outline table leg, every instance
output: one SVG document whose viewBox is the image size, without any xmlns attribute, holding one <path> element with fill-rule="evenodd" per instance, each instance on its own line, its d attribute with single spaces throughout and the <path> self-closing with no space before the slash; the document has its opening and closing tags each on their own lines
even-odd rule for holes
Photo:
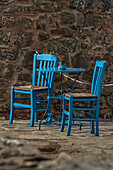
<svg viewBox="0 0 113 170">
<path fill-rule="evenodd" d="M 75 84 L 76 81 L 81 73 L 82 72 L 78 73 L 78 74 L 75 79 L 72 86 L 71 93 L 73 93 L 73 88 Z"/>
<path fill-rule="evenodd" d="M 39 123 L 39 131 L 40 129 L 41 124 L 50 124 L 54 125 L 58 125 L 62 124 L 60 123 L 62 119 L 61 120 L 62 114 L 62 106 L 63 102 L 62 104 L 63 94 L 63 75 L 61 71 L 60 75 L 61 73 L 61 92 L 60 96 L 51 97 L 53 96 L 51 95 L 49 89 L 48 92 L 48 103 L 47 108 L 43 116 L 43 117 Z M 61 100 L 60 107 L 60 113 L 59 118 L 60 119 L 56 120 L 52 117 L 51 109 L 52 99 L 60 99 Z M 81 72 L 79 73 L 78 73 L 76 77 L 72 86 L 71 93 L 73 92 L 73 88 L 75 83 Z M 42 122 L 46 115 L 47 115 L 46 122 Z M 80 124 L 82 123 L 80 122 L 79 122 Z"/>
</svg>

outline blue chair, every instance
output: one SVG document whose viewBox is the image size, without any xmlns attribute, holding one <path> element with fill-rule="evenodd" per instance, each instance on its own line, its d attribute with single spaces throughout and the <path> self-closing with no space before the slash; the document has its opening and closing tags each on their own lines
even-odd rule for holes
<svg viewBox="0 0 113 170">
<path fill-rule="evenodd" d="M 35 95 L 42 93 L 48 93 L 49 91 L 49 96 L 51 96 L 53 91 L 53 85 L 54 81 L 55 73 L 48 72 L 44 72 L 43 69 L 44 68 L 53 68 L 57 67 L 58 63 L 58 59 L 50 54 L 42 54 L 38 55 L 37 52 L 35 55 L 34 53 L 33 67 L 32 84 L 33 85 L 24 86 L 12 87 L 11 90 L 11 101 L 10 116 L 9 123 L 13 123 L 14 111 L 16 109 L 31 109 L 31 113 L 30 126 L 34 126 L 34 121 L 37 122 L 38 120 L 37 112 L 41 111 L 45 111 L 43 109 L 39 110 L 37 110 L 37 104 L 43 104 L 47 105 L 48 104 L 48 100 L 37 100 L 37 96 Z M 28 98 L 16 98 L 15 93 L 27 94 L 31 97 Z M 16 103 L 16 100 L 20 101 L 21 99 L 22 101 L 29 100 L 30 102 L 30 104 Z M 51 113 L 51 99 L 49 99 L 49 103 L 48 112 Z"/>
<path fill-rule="evenodd" d="M 82 121 L 90 121 L 90 127 L 91 133 L 94 133 L 94 121 L 96 121 L 96 136 L 100 135 L 99 134 L 99 106 L 101 94 L 102 85 L 105 71 L 106 65 L 106 61 L 97 61 L 95 67 L 92 82 L 91 93 L 68 93 L 63 95 L 63 111 L 61 129 L 61 133 L 62 131 L 63 133 L 66 120 L 66 118 L 68 122 L 67 135 L 68 136 L 69 136 L 71 132 L 71 128 L 72 124 L 76 124 L 80 125 L 80 129 L 82 125 L 81 122 Z M 76 111 L 90 111 L 90 115 L 88 116 L 77 116 L 75 112 Z M 84 101 L 88 102 L 88 101 L 90 102 L 90 106 L 89 107 L 85 106 L 75 106 L 75 103 L 82 102 L 86 102 Z M 78 121 L 78 123 L 74 123 L 74 121 Z M 95 105 L 96 102 L 96 107 Z"/>
</svg>

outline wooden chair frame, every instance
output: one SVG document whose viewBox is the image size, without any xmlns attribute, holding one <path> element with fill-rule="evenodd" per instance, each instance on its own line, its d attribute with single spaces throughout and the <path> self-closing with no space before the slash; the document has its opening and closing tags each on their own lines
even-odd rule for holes
<svg viewBox="0 0 113 170">
<path fill-rule="evenodd" d="M 49 96 L 52 96 L 55 73 L 54 72 L 50 73 L 46 72 L 47 71 L 43 72 L 43 69 L 48 68 L 53 68 L 57 67 L 58 63 L 58 61 L 56 57 L 51 55 L 52 54 L 43 54 L 37 55 L 39 54 L 34 54 L 33 65 L 33 66 L 32 85 L 24 86 L 12 87 L 11 90 L 11 101 L 10 116 L 9 123 L 13 123 L 14 111 L 16 109 L 28 109 L 28 107 L 31 111 L 31 113 L 30 126 L 34 126 L 34 121 L 36 122 L 38 121 L 37 112 L 40 111 L 44 111 L 43 109 L 39 110 L 37 110 L 37 104 L 48 104 L 48 100 L 37 100 L 36 95 L 36 94 L 45 93 L 49 93 Z M 15 95 L 16 93 L 27 94 L 31 96 L 28 98 L 16 98 Z M 16 103 L 16 100 L 30 100 L 30 104 L 28 105 L 29 104 Z M 49 101 L 48 112 L 51 113 L 51 99 L 49 99 Z"/>
<path fill-rule="evenodd" d="M 65 122 L 67 116 L 68 118 L 68 124 L 67 135 L 69 136 L 71 132 L 71 127 L 74 121 L 78 121 L 79 122 L 74 124 L 80 124 L 80 128 L 82 126 L 81 121 L 90 121 L 90 125 L 91 133 L 94 133 L 94 121 L 96 121 L 96 136 L 100 135 L 99 134 L 99 108 L 101 93 L 102 85 L 105 71 L 106 65 L 106 61 L 99 61 L 99 59 L 96 63 L 93 76 L 92 82 L 91 93 L 73 93 L 68 93 L 63 95 L 63 113 L 62 117 L 61 132 L 65 131 L 64 130 Z M 78 116 L 75 114 L 72 113 L 76 111 L 90 111 L 90 116 Z M 90 106 L 76 106 L 75 107 L 74 102 L 82 102 L 80 101 L 86 102 L 84 101 L 88 101 L 90 102 Z M 66 103 L 68 100 L 69 104 L 67 107 Z M 94 102 L 96 102 L 96 109 L 94 106 Z M 68 112 L 67 110 L 68 107 Z M 95 117 L 96 115 L 96 119 Z"/>
</svg>

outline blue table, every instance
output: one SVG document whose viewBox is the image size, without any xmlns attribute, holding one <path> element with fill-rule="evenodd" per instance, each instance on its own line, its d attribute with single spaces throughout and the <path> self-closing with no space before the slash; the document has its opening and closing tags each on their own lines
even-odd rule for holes
<svg viewBox="0 0 113 170">
<path fill-rule="evenodd" d="M 49 68 L 41 69 L 37 69 L 37 71 L 41 71 L 39 70 L 43 71 L 50 72 L 65 73 L 78 73 L 85 72 L 85 69 L 77 68 L 70 68 L 66 67 L 66 69 L 53 68 L 51 69 L 52 68 L 47 69 Z"/>
<path fill-rule="evenodd" d="M 77 74 L 73 83 L 72 87 L 71 92 L 73 92 L 73 88 L 76 81 L 79 75 L 83 72 L 85 72 L 85 69 L 77 68 L 73 68 L 59 69 L 60 68 L 49 69 L 45 68 L 47 69 L 37 69 L 37 71 L 42 71 L 43 76 L 44 74 L 44 72 L 51 72 L 60 73 L 61 75 L 61 92 L 60 96 L 51 96 L 53 97 L 48 96 L 48 101 L 52 99 L 60 99 L 61 101 L 61 106 L 62 104 L 63 89 L 63 83 L 62 79 L 63 81 L 62 75 L 63 77 L 62 73 L 77 73 Z M 58 122 L 62 121 L 61 120 L 61 114 L 60 112 L 59 120 L 57 120 L 57 123 L 56 122 L 56 120 L 52 119 L 52 113 L 47 113 L 48 109 L 47 107 L 47 109 L 43 117 L 39 123 L 39 128 L 40 130 L 40 125 L 42 124 L 59 124 Z M 46 120 L 46 122 L 42 122 L 42 121 L 46 115 L 47 114 L 48 116 Z M 49 104 L 48 103 L 48 107 L 51 107 Z M 49 95 L 49 92 L 48 93 Z"/>
</svg>

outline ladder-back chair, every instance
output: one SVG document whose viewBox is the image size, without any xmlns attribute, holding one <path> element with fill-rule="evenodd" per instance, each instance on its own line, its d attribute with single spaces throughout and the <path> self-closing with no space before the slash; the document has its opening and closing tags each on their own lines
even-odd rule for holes
<svg viewBox="0 0 113 170">
<path fill-rule="evenodd" d="M 74 121 L 78 121 L 79 122 L 74 124 L 79 124 L 81 129 L 82 123 L 81 125 L 81 121 L 90 121 L 90 125 L 91 133 L 94 133 L 94 121 L 96 121 L 96 136 L 100 135 L 99 134 L 99 108 L 101 93 L 102 85 L 105 71 L 106 65 L 106 61 L 99 61 L 99 59 L 96 63 L 93 76 L 92 82 L 91 93 L 65 93 L 63 96 L 63 113 L 62 117 L 61 132 L 65 131 L 64 130 L 64 128 L 66 117 L 68 120 L 68 125 L 67 132 L 67 136 L 69 136 L 71 132 L 71 127 Z M 90 116 L 77 116 L 75 112 L 76 111 L 90 111 Z M 81 102 L 89 101 L 90 102 L 90 106 L 89 107 L 85 106 L 76 106 L 76 103 Z M 96 103 L 96 108 L 94 105 L 95 101 Z M 68 101 L 70 103 L 67 105 Z"/>
<path fill-rule="evenodd" d="M 16 109 L 28 109 L 28 107 L 31 111 L 30 126 L 34 126 L 34 121 L 36 122 L 38 121 L 37 112 L 40 111 L 44 111 L 44 109 L 38 110 L 37 109 L 37 104 L 48 104 L 48 100 L 37 100 L 37 99 L 36 95 L 42 93 L 49 93 L 49 96 L 51 96 L 53 91 L 53 86 L 55 74 L 56 73 L 43 71 L 43 69 L 47 68 L 53 68 L 57 67 L 58 63 L 58 61 L 56 57 L 51 55 L 52 54 L 39 54 L 38 56 L 37 52 L 35 55 L 34 53 L 33 65 L 32 84 L 33 85 L 24 86 L 12 87 L 11 90 L 11 101 L 10 116 L 9 123 L 13 123 L 14 111 Z M 16 93 L 27 94 L 31 97 L 28 98 L 16 98 L 15 95 Z M 21 101 L 22 100 L 30 100 L 30 104 L 16 103 L 17 100 Z M 49 99 L 49 103 L 48 112 L 51 113 L 51 99 Z"/>
</svg>

